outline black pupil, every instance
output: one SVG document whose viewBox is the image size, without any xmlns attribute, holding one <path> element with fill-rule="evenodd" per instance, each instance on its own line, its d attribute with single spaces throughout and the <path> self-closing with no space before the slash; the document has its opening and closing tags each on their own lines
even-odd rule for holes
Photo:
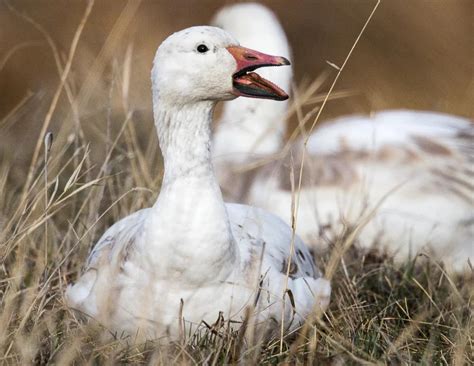
<svg viewBox="0 0 474 366">
<path fill-rule="evenodd" d="M 197 47 L 198 52 L 203 53 L 207 52 L 208 51 L 208 47 L 205 45 L 202 44 Z"/>
</svg>

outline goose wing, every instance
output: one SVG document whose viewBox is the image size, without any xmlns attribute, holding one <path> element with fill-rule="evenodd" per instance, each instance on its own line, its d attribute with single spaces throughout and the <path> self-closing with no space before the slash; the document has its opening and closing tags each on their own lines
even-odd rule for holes
<svg viewBox="0 0 474 366">
<path fill-rule="evenodd" d="M 145 217 L 149 209 L 145 209 L 136 212 L 122 219 L 109 228 L 98 241 L 91 251 L 87 260 L 83 273 L 77 282 L 73 285 L 69 285 L 66 291 L 66 300 L 70 307 L 74 308 L 92 316 L 99 314 L 99 310 L 100 304 L 103 299 L 99 299 L 97 293 L 101 291 L 92 291 L 99 278 L 109 282 L 100 295 L 105 298 L 110 298 L 111 291 L 115 290 L 110 281 L 111 278 L 115 278 L 121 271 L 128 258 L 135 249 L 135 242 L 137 239 Z"/>
</svg>

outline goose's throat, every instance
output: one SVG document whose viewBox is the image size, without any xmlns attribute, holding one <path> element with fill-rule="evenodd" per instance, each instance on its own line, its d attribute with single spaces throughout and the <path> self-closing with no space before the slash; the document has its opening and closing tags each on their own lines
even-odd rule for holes
<svg viewBox="0 0 474 366">
<path fill-rule="evenodd" d="M 206 101 L 179 106 L 173 106 L 157 105 L 160 109 L 155 112 L 155 122 L 164 161 L 164 175 L 163 184 L 168 183 L 180 178 L 209 176 L 210 180 L 214 177 L 210 152 L 211 134 L 210 126 L 215 103 Z"/>
</svg>

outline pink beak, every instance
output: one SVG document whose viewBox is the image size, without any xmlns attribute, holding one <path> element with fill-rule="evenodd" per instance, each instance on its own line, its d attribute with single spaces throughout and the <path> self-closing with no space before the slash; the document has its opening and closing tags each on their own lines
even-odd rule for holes
<svg viewBox="0 0 474 366">
<path fill-rule="evenodd" d="M 288 99 L 288 95 L 284 91 L 274 84 L 258 75 L 252 71 L 260 67 L 290 65 L 290 62 L 285 57 L 268 55 L 260 52 L 243 47 L 237 46 L 233 46 L 226 48 L 234 58 L 237 64 L 237 68 L 233 76 L 234 93 L 239 96 L 279 100 L 284 100 Z"/>
</svg>

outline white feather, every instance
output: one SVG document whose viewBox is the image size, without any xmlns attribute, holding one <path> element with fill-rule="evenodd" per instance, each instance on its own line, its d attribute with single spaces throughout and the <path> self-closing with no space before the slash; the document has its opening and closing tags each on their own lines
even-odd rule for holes
<svg viewBox="0 0 474 366">
<path fill-rule="evenodd" d="M 297 226 L 297 232 L 316 249 L 323 249 L 326 243 L 321 236 L 320 228 L 331 227 L 333 232 L 341 232 L 343 223 L 356 224 L 379 205 L 373 217 L 359 235 L 358 241 L 364 248 L 375 246 L 386 249 L 400 261 L 424 251 L 458 272 L 468 268 L 468 260 L 474 261 L 474 172 L 472 168 L 474 127 L 468 120 L 448 115 L 410 111 L 391 111 L 376 114 L 372 117 L 351 117 L 330 122 L 315 132 L 310 138 L 306 157 Z M 289 165 L 281 162 L 269 165 L 256 175 L 248 194 L 248 202 L 264 208 L 280 216 L 290 223 L 292 193 L 288 188 Z M 299 173 L 303 141 L 294 143 L 293 160 L 297 165 L 292 167 Z"/>
</svg>

